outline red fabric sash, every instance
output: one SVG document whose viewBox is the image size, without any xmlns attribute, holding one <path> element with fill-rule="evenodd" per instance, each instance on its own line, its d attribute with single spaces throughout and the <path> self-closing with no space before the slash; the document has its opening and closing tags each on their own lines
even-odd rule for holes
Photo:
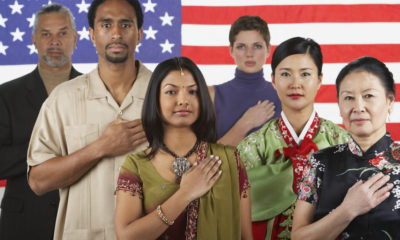
<svg viewBox="0 0 400 240">
<path fill-rule="evenodd" d="M 319 150 L 315 143 L 312 141 L 318 129 L 320 121 L 318 114 L 315 114 L 315 116 L 310 127 L 300 145 L 297 144 L 294 139 L 286 125 L 281 116 L 278 122 L 279 128 L 284 140 L 288 147 L 283 147 L 283 152 L 284 156 L 291 159 L 293 167 L 294 180 L 293 185 L 293 189 L 296 194 L 298 193 L 298 184 L 301 180 L 302 175 L 304 168 L 306 162 L 308 157 L 307 155 L 312 151 L 317 151 Z"/>
</svg>

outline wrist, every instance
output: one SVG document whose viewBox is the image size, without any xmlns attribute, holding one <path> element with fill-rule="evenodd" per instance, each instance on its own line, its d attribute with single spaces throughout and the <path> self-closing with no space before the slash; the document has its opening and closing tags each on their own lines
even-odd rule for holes
<svg viewBox="0 0 400 240">
<path fill-rule="evenodd" d="M 358 214 L 354 213 L 353 209 L 349 208 L 342 202 L 334 211 L 336 211 L 338 215 L 342 217 L 345 221 L 350 223 L 357 215 Z"/>
<path fill-rule="evenodd" d="M 192 201 L 196 199 L 195 197 L 191 196 L 190 192 L 186 191 L 181 188 L 180 187 L 176 193 L 175 193 L 177 198 L 181 200 L 184 205 L 186 206 Z"/>
</svg>

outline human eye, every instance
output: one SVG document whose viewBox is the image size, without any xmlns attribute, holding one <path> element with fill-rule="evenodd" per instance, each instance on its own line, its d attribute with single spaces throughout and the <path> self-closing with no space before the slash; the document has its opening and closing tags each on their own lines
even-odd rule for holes
<svg viewBox="0 0 400 240">
<path fill-rule="evenodd" d="M 354 97 L 352 96 L 346 95 L 348 96 L 344 96 L 344 100 L 349 101 L 354 99 Z"/>
<path fill-rule="evenodd" d="M 112 25 L 108 23 L 105 23 L 101 24 L 101 27 L 104 28 L 110 28 L 111 26 Z"/>
<path fill-rule="evenodd" d="M 372 94 L 366 94 L 365 93 L 364 98 L 369 99 L 374 97 L 374 95 Z"/>
<path fill-rule="evenodd" d="M 262 49 L 263 47 L 261 44 L 257 44 L 253 47 L 256 49 Z"/>
<path fill-rule="evenodd" d="M 129 28 L 131 25 L 128 23 L 122 23 L 121 26 L 123 28 Z"/>
<path fill-rule="evenodd" d="M 65 31 L 59 33 L 60 36 L 64 36 L 67 35 L 67 32 Z"/>
<path fill-rule="evenodd" d="M 288 77 L 291 75 L 287 72 L 282 72 L 281 71 L 280 76 L 284 77 Z"/>
<path fill-rule="evenodd" d="M 307 72 L 305 72 L 301 73 L 302 78 L 303 77 L 306 77 L 311 76 L 311 73 Z"/>
<path fill-rule="evenodd" d="M 47 32 L 42 32 L 41 35 L 43 37 L 48 37 L 51 35 Z"/>
<path fill-rule="evenodd" d="M 192 95 L 197 95 L 198 94 L 198 90 L 196 89 L 191 89 L 190 91 L 189 89 L 189 94 Z"/>
<path fill-rule="evenodd" d="M 241 50 L 245 49 L 245 46 L 243 45 L 238 45 L 237 44 L 236 49 Z"/>
<path fill-rule="evenodd" d="M 173 95 L 177 92 L 174 90 L 167 90 L 166 89 L 165 94 L 169 95 Z"/>
</svg>

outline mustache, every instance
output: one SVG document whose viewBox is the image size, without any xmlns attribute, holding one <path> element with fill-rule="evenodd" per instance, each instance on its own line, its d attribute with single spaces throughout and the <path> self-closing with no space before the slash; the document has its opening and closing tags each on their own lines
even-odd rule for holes
<svg viewBox="0 0 400 240">
<path fill-rule="evenodd" d="M 111 45 L 116 44 L 124 46 L 126 48 L 128 48 L 128 45 L 125 43 L 117 41 L 118 42 L 114 42 L 108 43 L 105 47 L 106 49 L 110 47 Z"/>
<path fill-rule="evenodd" d="M 46 51 L 46 52 L 55 51 L 63 53 L 63 50 L 61 48 L 57 48 L 51 47 L 53 48 L 48 48 Z"/>
</svg>

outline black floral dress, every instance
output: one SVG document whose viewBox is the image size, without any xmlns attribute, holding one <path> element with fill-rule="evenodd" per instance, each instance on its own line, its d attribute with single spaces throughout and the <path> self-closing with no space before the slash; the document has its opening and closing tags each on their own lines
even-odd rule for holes
<svg viewBox="0 0 400 240">
<path fill-rule="evenodd" d="M 380 172 L 391 177 L 389 181 L 395 185 L 390 191 L 390 196 L 379 205 L 365 214 L 356 217 L 340 235 L 337 239 L 400 239 L 400 144 L 393 141 L 388 133 L 364 153 L 352 138 L 348 143 L 326 148 L 317 152 L 311 156 L 303 173 L 303 177 L 300 187 L 298 199 L 306 201 L 314 205 L 315 209 L 314 217 L 314 221 L 321 219 L 341 204 L 349 188 L 355 184 L 358 180 L 367 180 L 372 176 Z"/>
</svg>

